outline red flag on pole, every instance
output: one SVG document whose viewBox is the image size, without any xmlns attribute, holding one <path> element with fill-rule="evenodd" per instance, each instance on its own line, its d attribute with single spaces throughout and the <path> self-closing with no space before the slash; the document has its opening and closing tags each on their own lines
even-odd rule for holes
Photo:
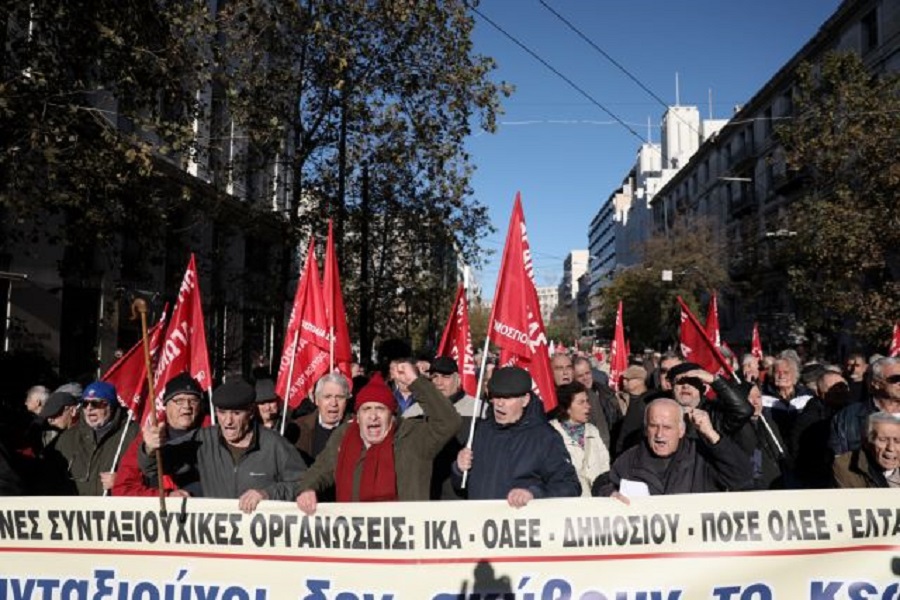
<svg viewBox="0 0 900 600">
<path fill-rule="evenodd" d="M 470 396 L 476 396 L 477 380 L 470 331 L 467 299 L 464 285 L 460 285 L 437 351 L 437 356 L 445 356 L 453 358 L 457 362 L 462 389 Z"/>
<path fill-rule="evenodd" d="M 889 357 L 895 357 L 900 356 L 900 322 L 896 322 L 893 329 L 893 334 L 889 350 Z"/>
<path fill-rule="evenodd" d="M 329 333 L 332 339 L 331 360 L 331 370 L 336 366 L 349 380 L 351 376 L 350 365 L 352 354 L 349 331 L 347 324 L 345 307 L 343 301 L 337 260 L 334 248 L 332 221 L 329 219 L 323 279 L 323 298 Z"/>
<path fill-rule="evenodd" d="M 758 322 L 754 322 L 752 333 L 751 346 L 751 354 L 761 361 L 763 360 L 764 356 L 763 348 L 761 343 L 758 326 Z"/>
<path fill-rule="evenodd" d="M 143 342 L 141 339 L 104 373 L 101 379 L 114 385 L 116 389 L 118 400 L 133 416 L 138 422 L 142 422 L 147 381 L 146 370 L 146 363 L 143 352 Z M 164 328 L 168 306 L 166 306 L 159 320 L 148 332 L 148 343 L 151 355 L 151 366 L 155 362 Z"/>
<path fill-rule="evenodd" d="M 706 333 L 679 295 L 677 299 L 681 309 L 680 342 L 682 354 L 686 361 L 693 362 L 699 365 L 705 370 L 714 374 L 722 370 L 729 377 L 734 378 L 733 371 L 718 349 L 713 344 Z"/>
<path fill-rule="evenodd" d="M 721 348 L 722 344 L 721 341 L 717 302 L 717 295 L 714 290 L 709 302 L 705 327 L 705 331 L 707 336 L 716 348 Z"/>
<path fill-rule="evenodd" d="M 555 389 L 550 364 L 547 339 L 534 282 L 531 255 L 520 197 L 517 192 L 510 221 L 494 298 L 488 333 L 491 341 L 500 347 L 500 366 L 516 365 L 529 371 L 534 385 L 534 391 L 541 399 L 546 411 L 552 410 L 557 404 Z"/>
<path fill-rule="evenodd" d="M 164 419 L 164 409 L 162 402 L 165 384 L 173 377 L 183 372 L 188 372 L 199 384 L 203 391 L 207 391 L 211 386 L 211 376 L 198 276 L 194 254 L 192 253 L 180 287 L 177 300 L 160 349 L 159 361 L 155 369 L 154 384 L 156 395 L 155 403 L 157 414 Z"/>
<path fill-rule="evenodd" d="M 618 391 L 621 386 L 621 378 L 628 365 L 628 351 L 626 345 L 624 333 L 623 314 L 623 303 L 619 300 L 616 318 L 614 336 L 610 352 L 610 387 L 614 390 Z"/>
<path fill-rule="evenodd" d="M 285 337 L 285 341 L 275 391 L 278 396 L 285 399 L 288 407 L 294 408 L 299 405 L 312 388 L 318 378 L 328 372 L 330 339 L 328 332 L 315 254 L 314 239 L 311 239 L 302 276 L 299 282 Z"/>
</svg>

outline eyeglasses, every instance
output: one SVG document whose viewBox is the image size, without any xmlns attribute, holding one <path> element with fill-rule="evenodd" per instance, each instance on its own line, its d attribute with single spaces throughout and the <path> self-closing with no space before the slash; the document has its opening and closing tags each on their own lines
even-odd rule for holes
<svg viewBox="0 0 900 600">
<path fill-rule="evenodd" d="M 173 398 L 169 401 L 179 407 L 190 406 L 195 406 L 200 403 L 200 399 L 196 397 L 192 396 L 187 396 L 189 397 Z"/>
<path fill-rule="evenodd" d="M 95 409 L 99 409 L 109 407 L 109 403 L 103 400 L 83 400 L 82 404 L 85 408 L 89 407 Z"/>
<path fill-rule="evenodd" d="M 900 374 L 895 374 L 883 378 L 888 383 L 892 384 L 896 384 L 900 383 Z"/>
</svg>

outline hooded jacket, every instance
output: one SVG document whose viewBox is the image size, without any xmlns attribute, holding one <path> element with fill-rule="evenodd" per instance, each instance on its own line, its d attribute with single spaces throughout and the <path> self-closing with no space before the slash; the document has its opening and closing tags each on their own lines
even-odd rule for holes
<svg viewBox="0 0 900 600">
<path fill-rule="evenodd" d="M 473 441 L 473 463 L 467 479 L 468 499 L 506 499 L 509 492 L 517 488 L 527 489 L 536 498 L 561 497 L 576 497 L 581 495 L 581 484 L 561 437 L 546 420 L 541 400 L 533 394 L 520 419 L 513 424 L 503 425 L 496 422 L 492 409 L 488 409 L 486 418 L 477 424 Z M 462 475 L 454 461 L 453 469 L 454 483 L 458 488 L 461 484 Z"/>
</svg>

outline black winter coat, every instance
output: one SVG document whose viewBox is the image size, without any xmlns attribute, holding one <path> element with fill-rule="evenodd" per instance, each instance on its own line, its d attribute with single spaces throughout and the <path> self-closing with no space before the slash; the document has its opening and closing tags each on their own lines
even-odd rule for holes
<svg viewBox="0 0 900 600">
<path fill-rule="evenodd" d="M 545 417 L 541 400 L 533 395 L 520 420 L 510 425 L 501 425 L 496 422 L 492 410 L 488 407 L 486 419 L 477 422 L 473 443 L 473 464 L 467 479 L 468 499 L 505 499 L 512 489 L 520 488 L 529 490 L 535 498 L 562 497 L 576 497 L 581 495 L 581 485 L 561 436 L 550 426 Z M 454 485 L 460 487 L 462 475 L 454 461 L 453 467 Z"/>
</svg>

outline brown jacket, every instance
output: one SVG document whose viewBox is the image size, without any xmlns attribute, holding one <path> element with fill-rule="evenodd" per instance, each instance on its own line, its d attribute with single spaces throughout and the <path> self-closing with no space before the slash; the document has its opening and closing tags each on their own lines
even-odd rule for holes
<svg viewBox="0 0 900 600">
<path fill-rule="evenodd" d="M 833 466 L 833 471 L 835 486 L 839 488 L 885 488 L 889 486 L 879 465 L 869 456 L 864 447 L 836 456 Z"/>
<path fill-rule="evenodd" d="M 425 419 L 409 419 L 397 418 L 394 450 L 398 500 L 403 501 L 414 501 L 429 500 L 433 462 L 435 457 L 447 442 L 455 435 L 461 424 L 461 418 L 454 407 L 434 386 L 426 377 L 419 377 L 409 387 L 425 413 Z M 300 490 L 314 490 L 320 492 L 334 485 L 338 453 L 342 439 L 347 430 L 347 424 L 342 424 L 331 436 L 326 447 L 317 458 L 315 463 L 300 480 Z"/>
</svg>

